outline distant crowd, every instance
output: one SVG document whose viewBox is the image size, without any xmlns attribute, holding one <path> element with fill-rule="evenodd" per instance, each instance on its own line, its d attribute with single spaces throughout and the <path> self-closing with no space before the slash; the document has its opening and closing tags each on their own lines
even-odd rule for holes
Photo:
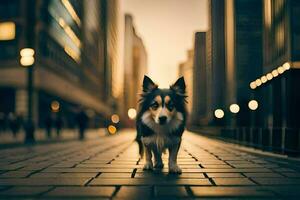
<svg viewBox="0 0 300 200">
<path fill-rule="evenodd" d="M 0 112 L 0 134 L 6 132 L 4 133 L 10 132 L 15 137 L 22 132 L 24 132 L 25 125 L 26 121 L 24 116 L 20 114 L 11 113 L 7 114 Z M 42 128 L 44 128 L 46 136 L 51 139 L 52 135 L 53 130 L 55 132 L 57 137 L 59 137 L 63 128 L 64 128 L 64 120 L 61 114 L 57 113 L 50 113 L 42 122 Z M 79 137 L 79 139 L 84 139 L 84 135 L 85 131 L 88 126 L 88 123 L 89 119 L 85 112 L 81 111 L 76 114 L 75 118 L 75 122 L 78 129 Z"/>
</svg>

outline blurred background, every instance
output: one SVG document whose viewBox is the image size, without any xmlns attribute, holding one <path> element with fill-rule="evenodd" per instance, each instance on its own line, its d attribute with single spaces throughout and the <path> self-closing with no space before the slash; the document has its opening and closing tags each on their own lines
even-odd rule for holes
<svg viewBox="0 0 300 200">
<path fill-rule="evenodd" d="M 300 1 L 290 0 L 149 0 L 0 0 L 0 139 L 0 143 L 20 141 L 31 142 L 78 131 L 79 137 L 83 140 L 85 129 L 95 130 L 95 134 L 115 134 L 122 128 L 133 128 L 137 105 L 143 76 L 147 74 L 163 87 L 167 87 L 180 76 L 184 76 L 187 86 L 189 118 L 187 129 L 211 136 L 228 139 L 233 142 L 282 153 L 299 153 L 300 73 Z"/>
</svg>

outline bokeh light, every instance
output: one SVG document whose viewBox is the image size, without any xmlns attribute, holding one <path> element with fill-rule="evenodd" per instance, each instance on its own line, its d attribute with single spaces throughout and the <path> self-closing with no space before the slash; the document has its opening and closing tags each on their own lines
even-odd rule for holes
<svg viewBox="0 0 300 200">
<path fill-rule="evenodd" d="M 268 80 L 272 80 L 273 79 L 273 75 L 270 73 L 269 72 L 266 76 Z"/>
<path fill-rule="evenodd" d="M 261 77 L 261 81 L 262 83 L 266 83 L 267 81 L 267 77 L 265 75 Z"/>
<path fill-rule="evenodd" d="M 277 70 L 273 70 L 272 73 L 273 77 L 277 77 L 278 75 L 278 71 Z"/>
<path fill-rule="evenodd" d="M 52 101 L 51 104 L 51 111 L 54 112 L 58 112 L 60 108 L 60 103 L 57 101 Z"/>
<path fill-rule="evenodd" d="M 290 68 L 290 64 L 291 63 L 287 62 L 283 64 L 283 68 L 286 70 L 289 70 Z"/>
<path fill-rule="evenodd" d="M 118 115 L 117 114 L 113 114 L 111 117 L 111 121 L 116 124 L 119 123 L 120 120 Z"/>
<path fill-rule="evenodd" d="M 250 100 L 248 104 L 249 109 L 252 110 L 256 110 L 258 107 L 258 102 L 255 100 Z"/>
<path fill-rule="evenodd" d="M 220 119 L 224 117 L 224 111 L 221 109 L 216 109 L 214 113 L 214 114 L 216 118 Z"/>
<path fill-rule="evenodd" d="M 117 128 L 113 125 L 109 125 L 108 128 L 107 128 L 109 133 L 113 135 L 114 134 L 116 134 L 117 130 Z"/>
<path fill-rule="evenodd" d="M 136 114 L 136 109 L 132 108 L 131 107 L 128 111 L 128 117 L 131 119 L 135 119 L 137 112 Z"/>
<path fill-rule="evenodd" d="M 260 86 L 262 83 L 263 82 L 259 79 L 255 79 L 257 80 L 255 82 L 257 86 Z"/>
<path fill-rule="evenodd" d="M 257 85 L 256 85 L 255 81 L 254 81 L 250 83 L 250 88 L 252 89 L 256 89 Z"/>
<path fill-rule="evenodd" d="M 238 113 L 240 109 L 239 105 L 237 104 L 231 104 L 229 108 L 232 113 Z"/>
</svg>

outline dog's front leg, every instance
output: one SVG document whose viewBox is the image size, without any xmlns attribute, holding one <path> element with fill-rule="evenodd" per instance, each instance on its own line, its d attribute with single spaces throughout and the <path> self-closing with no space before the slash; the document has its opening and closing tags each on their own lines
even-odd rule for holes
<svg viewBox="0 0 300 200">
<path fill-rule="evenodd" d="M 162 156 L 162 152 L 159 151 L 157 147 L 156 146 L 153 150 L 155 162 L 154 160 L 154 168 L 161 169 L 164 167 L 164 164 L 163 164 L 161 156 Z"/>
<path fill-rule="evenodd" d="M 175 144 L 170 147 L 169 148 L 169 173 L 173 173 L 180 174 L 182 173 L 182 171 L 178 165 L 177 164 L 177 157 L 181 142 L 181 141 L 176 144 Z"/>
<path fill-rule="evenodd" d="M 145 160 L 146 158 L 145 164 L 143 168 L 145 170 L 152 170 L 153 168 L 152 158 L 152 154 L 150 146 L 145 146 Z"/>
</svg>

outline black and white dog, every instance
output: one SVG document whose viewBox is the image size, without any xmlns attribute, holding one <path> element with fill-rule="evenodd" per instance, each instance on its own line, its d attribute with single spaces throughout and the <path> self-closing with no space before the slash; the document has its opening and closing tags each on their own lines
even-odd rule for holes
<svg viewBox="0 0 300 200">
<path fill-rule="evenodd" d="M 136 120 L 137 132 L 137 140 L 139 143 L 140 148 L 145 148 L 139 152 L 143 155 L 145 149 L 145 161 L 144 170 L 152 170 L 153 168 L 163 168 L 162 154 L 167 148 L 169 151 L 169 173 L 181 173 L 181 169 L 177 164 L 177 156 L 181 142 L 181 137 L 185 129 L 186 117 L 186 97 L 185 93 L 186 85 L 183 77 L 179 78 L 169 89 L 159 89 L 157 85 L 148 77 L 144 75 L 143 86 L 143 92 L 139 104 L 139 108 Z M 154 156 L 154 167 L 152 160 L 152 152 Z"/>
</svg>

